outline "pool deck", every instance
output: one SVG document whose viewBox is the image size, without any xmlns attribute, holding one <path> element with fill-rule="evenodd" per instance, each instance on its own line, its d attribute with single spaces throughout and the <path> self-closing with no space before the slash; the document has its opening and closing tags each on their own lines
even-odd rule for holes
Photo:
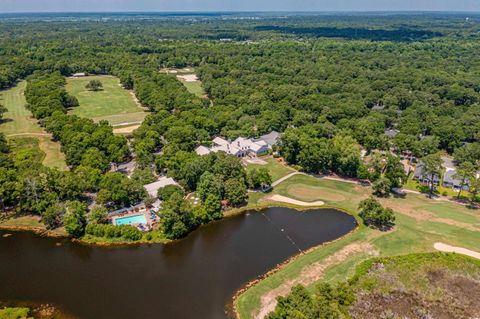
<svg viewBox="0 0 480 319">
<path fill-rule="evenodd" d="M 141 223 L 133 224 L 131 225 L 144 232 L 151 230 L 154 224 L 158 222 L 159 218 L 152 209 L 148 209 L 145 205 L 138 205 L 133 207 L 129 208 L 122 209 L 114 212 L 109 213 L 109 220 L 113 225 L 117 225 L 115 221 L 119 218 L 123 218 L 132 216 L 143 215 L 146 220 L 146 224 Z M 155 214 L 155 218 L 152 217 L 152 214 Z"/>
</svg>

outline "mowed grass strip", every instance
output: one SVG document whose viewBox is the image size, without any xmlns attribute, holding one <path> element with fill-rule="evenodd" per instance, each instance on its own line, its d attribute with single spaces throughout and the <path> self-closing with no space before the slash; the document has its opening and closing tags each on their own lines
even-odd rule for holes
<svg viewBox="0 0 480 319">
<path fill-rule="evenodd" d="M 78 99 L 80 106 L 73 108 L 70 113 L 81 117 L 85 117 L 95 120 L 93 121 L 107 120 L 110 124 L 115 125 L 129 123 L 135 124 L 142 121 L 146 115 L 136 104 L 129 92 L 121 87 L 119 79 L 111 76 L 89 76 L 80 78 L 68 78 L 66 88 L 69 93 Z M 103 86 L 103 90 L 94 92 L 86 89 L 85 86 L 92 80 L 99 80 Z"/>
<path fill-rule="evenodd" d="M 25 108 L 26 102 L 24 95 L 24 93 L 26 86 L 26 81 L 22 81 L 15 86 L 9 89 L 0 92 L 0 104 L 2 104 L 9 110 L 4 115 L 3 121 L 0 122 L 0 132 L 4 133 L 6 136 L 33 133 L 45 133 L 41 127 L 37 124 L 37 120 L 33 118 L 31 112 Z"/>
<path fill-rule="evenodd" d="M 382 204 L 395 210 L 397 218 L 395 228 L 388 232 L 373 230 L 361 225 L 357 231 L 333 243 L 317 249 L 292 261 L 281 270 L 252 287 L 242 294 L 236 302 L 241 318 L 254 318 L 258 312 L 263 298 L 286 283 L 308 280 L 308 271 L 316 270 L 321 279 L 306 283 L 311 290 L 320 281 L 334 282 L 345 280 L 353 275 L 356 265 L 373 256 L 391 256 L 434 251 L 433 243 L 442 242 L 479 251 L 480 232 L 465 228 L 461 222 L 475 225 L 480 222 L 480 211 L 470 209 L 464 206 L 447 202 L 430 200 L 423 195 L 409 194 L 404 198 L 389 198 L 381 200 Z M 263 198 L 273 194 L 277 194 L 307 201 L 320 200 L 325 201 L 328 206 L 340 208 L 348 211 L 358 218 L 357 208 L 360 201 L 370 196 L 371 188 L 337 181 L 328 180 L 302 175 L 296 175 L 279 184 L 269 195 L 256 193 L 249 206 L 253 208 L 265 205 Z M 356 247 L 367 247 L 361 250 L 355 250 Z"/>
<path fill-rule="evenodd" d="M 65 162 L 65 156 L 61 151 L 59 143 L 51 140 L 51 135 L 45 132 L 39 125 L 36 119 L 32 117 L 31 112 L 25 108 L 26 102 L 24 95 L 26 85 L 26 81 L 21 81 L 15 86 L 9 89 L 0 92 L 0 103 L 4 105 L 9 111 L 4 115 L 4 119 L 0 124 L 0 132 L 4 133 L 9 139 L 16 138 L 34 138 L 38 140 L 38 146 L 45 154 L 43 161 L 43 165 L 64 170 L 68 169 Z"/>
<path fill-rule="evenodd" d="M 204 98 L 206 97 L 206 93 L 203 88 L 202 83 L 200 80 L 192 81 L 187 81 L 183 79 L 179 78 L 177 78 L 186 88 L 189 92 L 195 95 L 200 98 Z"/>
</svg>

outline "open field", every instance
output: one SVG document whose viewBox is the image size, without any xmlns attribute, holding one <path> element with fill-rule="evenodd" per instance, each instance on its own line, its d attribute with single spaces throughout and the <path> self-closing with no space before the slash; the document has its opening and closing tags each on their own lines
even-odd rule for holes
<svg viewBox="0 0 480 319">
<path fill-rule="evenodd" d="M 441 242 L 479 252 L 480 237 L 480 211 L 470 209 L 464 206 L 448 202 L 430 200 L 423 195 L 409 194 L 404 198 L 389 198 L 381 200 L 382 204 L 397 211 L 396 225 L 392 231 L 384 232 L 373 230 L 361 225 L 357 231 L 339 240 L 317 249 L 310 253 L 299 257 L 274 274 L 250 288 L 237 299 L 236 305 L 241 318 L 261 318 L 275 307 L 277 296 L 287 294 L 294 285 L 301 284 L 311 287 L 320 281 L 335 282 L 346 279 L 353 275 L 356 266 L 361 262 L 373 256 L 391 256 L 414 253 L 435 251 L 434 243 Z M 343 182 L 321 179 L 304 175 L 296 175 L 279 184 L 270 194 L 250 194 L 249 206 L 253 208 L 266 206 L 265 198 L 277 194 L 308 202 L 323 201 L 328 206 L 339 208 L 350 212 L 357 217 L 357 206 L 360 201 L 370 196 L 371 188 Z"/>
<path fill-rule="evenodd" d="M 60 144 L 51 140 L 51 135 L 45 132 L 38 124 L 31 114 L 25 107 L 26 101 L 23 93 L 26 87 L 26 81 L 22 81 L 16 86 L 10 89 L 0 92 L 0 103 L 6 106 L 9 111 L 4 116 L 4 121 L 0 123 L 0 131 L 10 138 L 29 137 L 35 137 L 38 141 L 38 146 L 45 154 L 43 164 L 49 167 L 55 167 L 66 171 L 65 157 L 60 148 Z"/>
<path fill-rule="evenodd" d="M 97 122 L 103 120 L 107 120 L 111 125 L 116 126 L 137 125 L 141 123 L 147 114 L 139 107 L 130 93 L 121 87 L 118 78 L 110 76 L 89 76 L 80 78 L 68 78 L 66 88 L 69 93 L 77 97 L 79 101 L 80 106 L 72 109 L 70 113 L 78 116 L 90 118 Z M 86 90 L 85 86 L 92 80 L 98 80 L 102 82 L 103 90 L 95 92 Z"/>
</svg>

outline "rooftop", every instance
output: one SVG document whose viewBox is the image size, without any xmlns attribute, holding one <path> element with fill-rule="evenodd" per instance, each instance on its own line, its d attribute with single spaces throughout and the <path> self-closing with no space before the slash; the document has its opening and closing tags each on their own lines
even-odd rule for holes
<svg viewBox="0 0 480 319">
<path fill-rule="evenodd" d="M 144 185 L 144 189 L 147 191 L 150 196 L 155 198 L 157 197 L 157 193 L 159 189 L 169 185 L 178 185 L 178 183 L 172 178 L 166 177 L 162 177 L 157 181 L 155 182 L 150 184 Z"/>
</svg>

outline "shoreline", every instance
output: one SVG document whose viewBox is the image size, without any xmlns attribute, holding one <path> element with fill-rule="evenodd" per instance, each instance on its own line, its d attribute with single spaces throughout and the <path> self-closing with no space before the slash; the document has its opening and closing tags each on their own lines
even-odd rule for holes
<svg viewBox="0 0 480 319">
<path fill-rule="evenodd" d="M 231 299 L 231 301 L 226 306 L 226 314 L 228 315 L 227 309 L 231 309 L 235 318 L 240 319 L 240 313 L 238 309 L 237 303 L 238 299 L 242 294 L 262 281 L 282 270 L 290 263 L 297 259 L 314 251 L 321 248 L 336 242 L 345 238 L 356 232 L 360 227 L 359 221 L 355 215 L 345 209 L 332 207 L 322 207 L 320 208 L 329 208 L 338 210 L 343 212 L 351 216 L 355 219 L 355 228 L 340 237 L 323 243 L 296 254 L 290 257 L 265 273 L 250 281 L 246 283 L 237 290 Z M 305 208 L 302 210 L 311 210 L 316 208 Z"/>
<path fill-rule="evenodd" d="M 4 225 L 0 224 L 0 230 L 16 232 L 31 232 L 42 237 L 62 239 L 67 239 L 77 244 L 94 247 L 102 247 L 106 248 L 111 247 L 127 247 L 134 246 L 159 244 L 168 245 L 187 238 L 192 233 L 188 233 L 186 237 L 174 240 L 164 239 L 160 241 L 150 241 L 142 240 L 133 242 L 129 241 L 110 242 L 104 241 L 95 241 L 73 238 L 65 234 L 63 234 L 37 226 L 28 226 Z M 201 226 L 194 230 L 192 232 L 216 222 L 220 222 L 225 219 L 243 214 L 248 211 L 257 212 L 271 208 L 289 208 L 301 212 L 319 209 L 336 209 L 354 217 L 356 220 L 357 226 L 359 222 L 355 215 L 343 209 L 331 205 L 311 206 L 300 206 L 283 202 L 277 202 L 271 201 L 251 207 L 245 206 L 231 209 L 225 212 L 223 218 Z"/>
<path fill-rule="evenodd" d="M 316 250 L 343 239 L 357 231 L 360 227 L 360 222 L 357 216 L 348 210 L 330 205 L 314 206 L 310 207 L 300 206 L 282 202 L 266 202 L 252 207 L 242 207 L 232 209 L 224 213 L 224 218 L 213 222 L 220 222 L 224 219 L 251 212 L 260 212 L 267 209 L 274 208 L 288 208 L 296 210 L 298 212 L 302 212 L 321 209 L 334 209 L 342 212 L 354 218 L 355 225 L 353 229 L 338 238 L 317 245 L 293 255 L 266 272 L 247 282 L 240 287 L 233 295 L 230 300 L 225 306 L 225 313 L 229 316 L 239 319 L 240 315 L 237 304 L 238 298 L 246 291 L 260 282 L 282 270 L 289 264 L 295 260 Z M 163 242 L 147 241 L 110 243 L 112 242 L 94 242 L 86 240 L 72 238 L 68 236 L 50 231 L 40 227 L 32 226 L 12 226 L 0 225 L 0 230 L 16 232 L 31 232 L 42 237 L 65 239 L 73 243 L 92 247 L 109 248 L 116 248 L 158 244 L 168 245 L 184 239 L 188 237 L 188 235 L 184 238 L 176 240 L 167 240 Z M 211 223 L 198 227 L 195 231 L 202 227 L 209 226 Z"/>
</svg>

